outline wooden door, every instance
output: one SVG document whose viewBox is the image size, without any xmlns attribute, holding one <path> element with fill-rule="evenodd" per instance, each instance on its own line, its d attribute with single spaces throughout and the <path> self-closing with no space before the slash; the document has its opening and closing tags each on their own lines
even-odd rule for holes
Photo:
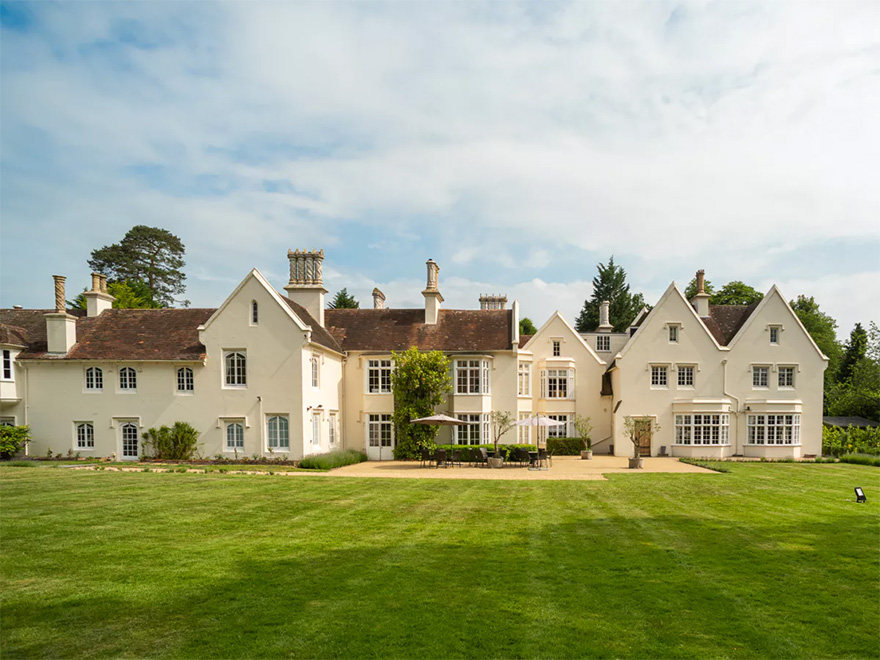
<svg viewBox="0 0 880 660">
<path fill-rule="evenodd" d="M 639 456 L 651 456 L 652 424 L 650 419 L 635 420 L 637 436 L 639 440 Z"/>
</svg>

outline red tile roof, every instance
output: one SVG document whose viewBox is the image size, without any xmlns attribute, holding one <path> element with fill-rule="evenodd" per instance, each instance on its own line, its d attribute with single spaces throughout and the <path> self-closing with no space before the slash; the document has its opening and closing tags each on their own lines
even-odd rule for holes
<svg viewBox="0 0 880 660">
<path fill-rule="evenodd" d="M 27 330 L 19 326 L 8 325 L 0 323 L 0 344 L 27 347 L 29 343 Z"/>
<path fill-rule="evenodd" d="M 424 309 L 337 309 L 325 311 L 326 326 L 344 350 L 380 351 L 402 351 L 414 346 L 422 350 L 439 350 L 447 352 L 478 352 L 510 350 L 511 344 L 512 310 L 440 310 L 437 325 L 424 324 Z"/>
<path fill-rule="evenodd" d="M 316 343 L 341 353 L 343 350 L 331 334 L 314 319 L 311 315 L 304 307 L 284 296 L 282 298 L 305 324 L 311 326 L 312 330 L 311 339 Z"/>
<path fill-rule="evenodd" d="M 721 346 L 727 346 L 755 309 L 759 303 L 754 303 L 750 305 L 709 305 L 709 317 L 702 318 L 703 322 Z"/>
<path fill-rule="evenodd" d="M 524 348 L 525 346 L 528 342 L 534 335 L 525 335 L 521 334 L 520 337 L 519 344 L 519 348 Z"/>
</svg>

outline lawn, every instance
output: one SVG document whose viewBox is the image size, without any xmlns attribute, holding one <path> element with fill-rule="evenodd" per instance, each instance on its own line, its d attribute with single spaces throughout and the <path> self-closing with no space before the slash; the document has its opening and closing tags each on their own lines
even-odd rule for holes
<svg viewBox="0 0 880 660">
<path fill-rule="evenodd" d="M 612 474 L 608 481 L 532 482 L 351 479 L 313 476 L 93 472 L 56 468 L 0 468 L 0 651 L 3 657 L 415 657 L 862 658 L 880 655 L 880 470 L 865 465 L 729 464 L 730 474 Z M 854 485 L 864 486 L 869 504 L 854 503 Z"/>
</svg>

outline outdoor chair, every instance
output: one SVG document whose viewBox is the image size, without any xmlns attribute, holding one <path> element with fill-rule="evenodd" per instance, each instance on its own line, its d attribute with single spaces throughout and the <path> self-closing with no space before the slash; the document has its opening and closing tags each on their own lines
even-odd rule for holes
<svg viewBox="0 0 880 660">
<path fill-rule="evenodd" d="M 462 464 L 461 458 L 462 450 L 453 450 L 452 453 L 451 464 L 457 464 L 460 468 Z"/>
<path fill-rule="evenodd" d="M 474 466 L 488 466 L 488 453 L 486 449 L 481 447 L 474 450 Z"/>
<path fill-rule="evenodd" d="M 519 465 L 525 467 L 529 466 L 531 462 L 531 457 L 527 448 L 517 448 L 515 458 Z"/>
<path fill-rule="evenodd" d="M 540 449 L 539 447 L 538 454 L 538 461 L 542 466 L 546 464 L 547 466 L 552 465 L 551 455 L 549 455 L 546 449 Z"/>
<path fill-rule="evenodd" d="M 426 448 L 421 448 L 421 462 L 420 467 L 425 467 L 426 465 L 431 466 L 432 458 L 430 450 Z"/>
<path fill-rule="evenodd" d="M 439 448 L 436 452 L 435 457 L 436 466 L 438 467 L 443 466 L 444 468 L 447 464 L 447 451 Z"/>
</svg>

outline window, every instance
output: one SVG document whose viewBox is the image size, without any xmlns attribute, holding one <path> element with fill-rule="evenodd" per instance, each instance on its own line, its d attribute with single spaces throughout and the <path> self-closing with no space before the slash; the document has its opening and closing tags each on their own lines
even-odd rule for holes
<svg viewBox="0 0 880 660">
<path fill-rule="evenodd" d="M 12 354 L 10 350 L 4 349 L 2 352 L 2 379 L 5 380 L 10 381 L 14 379 L 14 374 L 12 362 Z"/>
<path fill-rule="evenodd" d="M 177 388 L 178 392 L 194 392 L 194 385 L 193 370 L 188 367 L 184 367 L 177 370 Z"/>
<path fill-rule="evenodd" d="M 119 390 L 129 390 L 131 391 L 136 390 L 137 386 L 136 370 L 127 366 L 119 370 Z"/>
<path fill-rule="evenodd" d="M 391 393 L 391 383 L 392 361 L 389 359 L 372 359 L 368 361 L 368 392 L 372 394 L 384 394 Z"/>
<path fill-rule="evenodd" d="M 706 414 L 675 414 L 675 443 L 685 445 L 729 445 L 729 414 L 715 413 Z"/>
<path fill-rule="evenodd" d="M 226 386 L 235 387 L 245 387 L 247 383 L 246 370 L 246 354 L 243 352 L 236 351 L 226 353 L 225 358 L 225 368 L 226 372 L 225 379 Z"/>
<path fill-rule="evenodd" d="M 555 358 L 561 356 L 561 342 L 558 340 L 552 340 L 552 354 Z"/>
<path fill-rule="evenodd" d="M 15 417 L 0 417 L 0 427 L 4 426 L 8 426 L 15 427 Z"/>
<path fill-rule="evenodd" d="M 794 388 L 795 372 L 795 367 L 778 367 L 778 387 L 783 388 Z"/>
<path fill-rule="evenodd" d="M 596 350 L 599 352 L 609 352 L 611 349 L 611 340 L 610 336 L 606 335 L 598 335 L 596 338 Z"/>
<path fill-rule="evenodd" d="M 489 414 L 459 414 L 455 416 L 460 420 L 468 422 L 468 426 L 456 426 L 455 444 L 464 445 L 476 445 L 490 443 Z"/>
<path fill-rule="evenodd" d="M 250 324 L 256 326 L 254 325 L 258 325 L 259 319 L 259 310 L 257 301 L 252 301 L 251 308 L 251 320 Z"/>
<path fill-rule="evenodd" d="M 555 399 L 574 399 L 574 369 L 550 369 L 541 372 L 542 382 L 542 398 Z"/>
<path fill-rule="evenodd" d="M 678 374 L 677 379 L 679 387 L 694 387 L 694 366 L 677 366 Z"/>
<path fill-rule="evenodd" d="M 226 430 L 226 451 L 243 451 L 244 447 L 244 427 L 242 423 L 237 422 L 227 423 Z"/>
<path fill-rule="evenodd" d="M 769 379 L 769 367 L 765 366 L 753 366 L 753 388 L 767 388 Z"/>
<path fill-rule="evenodd" d="M 749 414 L 747 418 L 748 443 L 760 445 L 800 445 L 800 414 Z"/>
<path fill-rule="evenodd" d="M 86 450 L 94 448 L 94 428 L 92 423 L 84 423 L 76 423 L 76 448 Z"/>
<path fill-rule="evenodd" d="M 779 345 L 779 330 L 780 330 L 779 326 L 769 326 L 769 340 L 771 345 Z"/>
<path fill-rule="evenodd" d="M 392 447 L 392 423 L 390 414 L 370 414 L 368 421 L 368 445 L 371 447 Z"/>
<path fill-rule="evenodd" d="M 321 436 L 321 413 L 312 413 L 312 445 L 316 448 L 320 446 Z"/>
<path fill-rule="evenodd" d="M 489 394 L 489 364 L 488 360 L 455 360 L 456 384 L 456 394 Z"/>
<path fill-rule="evenodd" d="M 527 426 L 518 426 L 518 440 L 519 444 L 531 444 L 531 427 Z M 531 413 L 519 413 L 519 421 L 522 421 L 531 417 Z"/>
<path fill-rule="evenodd" d="M 328 439 L 331 446 L 335 445 L 337 441 L 337 413 L 329 413 L 328 430 Z"/>
<path fill-rule="evenodd" d="M 320 387 L 320 356 L 317 354 L 312 354 L 310 359 L 311 367 L 311 382 L 312 388 L 317 389 Z"/>
<path fill-rule="evenodd" d="M 268 447 L 271 449 L 280 449 L 285 450 L 289 449 L 289 424 L 287 416 L 269 416 L 267 423 L 267 431 Z"/>
<path fill-rule="evenodd" d="M 546 417 L 559 422 L 563 422 L 563 425 L 547 427 L 547 438 L 556 437 L 570 437 L 569 430 L 569 415 L 550 414 Z"/>
<path fill-rule="evenodd" d="M 671 323 L 668 327 L 668 335 L 669 343 L 678 343 L 679 326 Z"/>
<path fill-rule="evenodd" d="M 103 373 L 101 368 L 95 367 L 88 367 L 85 372 L 85 389 L 91 391 L 101 391 L 103 387 Z"/>
<path fill-rule="evenodd" d="M 651 387 L 667 387 L 667 366 L 651 366 Z"/>
<path fill-rule="evenodd" d="M 527 362 L 519 362 L 518 367 L 518 396 L 531 396 L 531 391 L 530 385 L 531 383 L 531 364 Z"/>
</svg>

